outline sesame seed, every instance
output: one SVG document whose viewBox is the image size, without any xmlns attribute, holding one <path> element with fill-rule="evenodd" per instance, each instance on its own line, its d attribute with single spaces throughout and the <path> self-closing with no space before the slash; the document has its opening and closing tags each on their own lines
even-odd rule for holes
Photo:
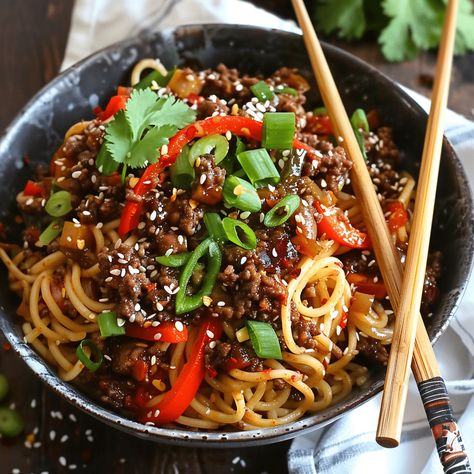
<svg viewBox="0 0 474 474">
<path fill-rule="evenodd" d="M 168 249 L 165 253 L 165 257 L 166 255 L 167 257 L 171 255 L 173 252 L 173 248 Z"/>
<path fill-rule="evenodd" d="M 215 336 L 213 332 L 209 330 L 206 330 L 206 335 L 211 339 L 213 339 Z"/>
<path fill-rule="evenodd" d="M 162 155 L 166 155 L 168 152 L 168 147 L 166 144 L 162 146 L 161 149 L 161 153 Z"/>
<path fill-rule="evenodd" d="M 240 218 L 245 220 L 246 219 L 250 216 L 251 213 L 249 211 L 245 211 L 240 214 Z"/>
<path fill-rule="evenodd" d="M 153 221 L 156 219 L 157 215 L 157 214 L 156 210 L 153 210 L 149 217 L 150 220 Z"/>
<path fill-rule="evenodd" d="M 207 178 L 206 174 L 202 174 L 200 177 L 200 180 L 199 181 L 202 186 L 205 182 Z"/>
<path fill-rule="evenodd" d="M 60 456 L 62 457 L 59 457 L 59 462 L 62 466 L 66 466 L 67 462 L 65 457 L 64 456 Z"/>
<path fill-rule="evenodd" d="M 341 326 L 339 325 L 337 325 L 336 328 L 336 335 L 338 335 L 339 336 L 342 330 Z"/>
<path fill-rule="evenodd" d="M 184 330 L 184 326 L 182 322 L 180 321 L 176 321 L 175 323 L 175 327 L 178 331 L 182 332 Z"/>
<path fill-rule="evenodd" d="M 225 302 L 223 301 L 218 301 L 217 304 L 217 306 L 221 307 L 225 306 Z"/>
<path fill-rule="evenodd" d="M 62 436 L 60 440 L 61 443 L 65 443 L 69 438 L 70 437 L 66 434 Z"/>
<path fill-rule="evenodd" d="M 322 188 L 326 188 L 327 186 L 327 182 L 323 179 L 322 178 L 320 183 Z"/>
<path fill-rule="evenodd" d="M 110 269 L 110 274 L 114 275 L 115 276 L 119 276 L 121 272 L 120 273 L 120 269 L 112 269 L 111 271 Z"/>
<path fill-rule="evenodd" d="M 320 323 L 319 328 L 320 332 L 324 332 L 325 327 L 324 323 Z"/>
<path fill-rule="evenodd" d="M 32 399 L 31 404 L 30 402 L 30 407 L 32 408 L 36 408 L 37 403 L 36 400 L 37 399 Z"/>
<path fill-rule="evenodd" d="M 247 260 L 247 257 L 243 256 L 240 261 L 240 264 L 243 265 L 244 265 Z"/>
<path fill-rule="evenodd" d="M 161 333 L 156 333 L 154 336 L 154 340 L 158 341 L 159 340 L 161 339 L 162 335 Z"/>
<path fill-rule="evenodd" d="M 129 322 L 131 323 L 134 323 L 136 319 L 136 317 L 134 313 L 133 316 L 132 314 L 129 318 Z"/>
<path fill-rule="evenodd" d="M 278 255 L 276 248 L 273 248 L 272 250 L 272 254 L 275 258 L 279 256 Z"/>
<path fill-rule="evenodd" d="M 281 168 L 283 168 L 285 164 L 284 160 L 282 159 L 281 158 L 278 162 L 278 166 Z"/>
<path fill-rule="evenodd" d="M 74 171 L 71 175 L 72 178 L 75 179 L 79 178 L 81 176 L 82 172 L 83 171 L 77 170 L 79 171 Z"/>
<path fill-rule="evenodd" d="M 264 213 L 260 213 L 259 218 L 260 223 L 264 221 L 265 216 Z"/>
<path fill-rule="evenodd" d="M 216 341 L 212 341 L 209 343 L 209 347 L 212 349 L 216 347 L 217 343 Z"/>
<path fill-rule="evenodd" d="M 243 90 L 243 85 L 241 84 L 237 84 L 235 88 L 236 91 L 238 92 Z"/>
<path fill-rule="evenodd" d="M 146 223 L 142 221 L 142 222 L 139 223 L 137 227 L 140 230 L 144 229 L 146 225 Z"/>
<path fill-rule="evenodd" d="M 140 311 L 141 307 L 139 303 L 136 303 L 134 307 L 135 312 L 136 311 Z"/>
</svg>

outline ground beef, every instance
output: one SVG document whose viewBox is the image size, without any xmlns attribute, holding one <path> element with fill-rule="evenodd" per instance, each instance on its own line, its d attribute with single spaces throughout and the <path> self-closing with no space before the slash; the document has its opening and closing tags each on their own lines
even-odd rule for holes
<svg viewBox="0 0 474 474">
<path fill-rule="evenodd" d="M 442 268 L 442 255 L 440 251 L 436 251 L 429 254 L 427 264 L 424 285 L 423 291 L 421 311 L 423 315 L 428 315 L 433 304 L 439 297 L 439 286 L 438 282 L 441 276 Z"/>
<path fill-rule="evenodd" d="M 297 324 L 293 323 L 293 328 L 296 334 L 295 340 L 298 345 L 302 347 L 310 349 L 314 349 L 317 345 L 313 337 L 320 334 L 319 328 L 315 322 L 311 320 L 308 320 L 303 317 L 299 317 L 296 323 Z"/>
<path fill-rule="evenodd" d="M 224 183 L 226 175 L 226 171 L 218 166 L 214 165 L 214 159 L 213 155 L 206 155 L 199 157 L 198 163 L 195 167 L 196 176 L 192 188 L 192 199 L 200 203 L 211 206 L 216 205 L 222 200 L 222 187 Z"/>
<path fill-rule="evenodd" d="M 114 344 L 110 344 L 107 353 L 111 359 L 111 367 L 114 372 L 123 375 L 133 376 L 133 370 L 138 361 L 145 361 L 146 348 L 141 346 L 137 346 L 135 342 L 122 342 Z"/>
<path fill-rule="evenodd" d="M 320 187 L 329 189 L 336 194 L 348 178 L 352 163 L 341 146 L 334 147 L 332 143 L 326 140 L 321 140 L 316 143 L 316 148 L 320 153 L 319 160 L 306 161 L 303 167 L 303 175 L 308 176 L 314 179 Z M 308 134 L 297 135 L 303 142 Z"/>
<path fill-rule="evenodd" d="M 260 79 L 256 77 L 250 77 L 245 75 L 241 77 L 239 71 L 234 68 L 227 68 L 224 64 L 219 64 L 215 71 L 211 70 L 204 71 L 202 75 L 204 79 L 204 84 L 201 93 L 202 96 L 207 97 L 214 95 L 222 99 L 229 100 L 234 99 L 236 103 L 241 105 L 249 100 L 253 95 L 249 88 L 253 84 L 257 83 Z"/>
<path fill-rule="evenodd" d="M 230 110 L 225 101 L 217 99 L 213 100 L 205 99 L 198 103 L 197 112 L 197 119 L 200 120 L 213 116 L 223 114 L 228 115 Z"/>
<path fill-rule="evenodd" d="M 368 337 L 364 337 L 360 336 L 359 341 L 358 340 L 356 348 L 359 352 L 356 358 L 357 360 L 361 361 L 365 364 L 372 366 L 386 366 L 388 362 L 388 352 L 386 346 L 382 345 L 379 340 Z"/>
<path fill-rule="evenodd" d="M 204 213 L 204 209 L 196 202 L 191 201 L 189 198 L 182 196 L 183 197 L 178 197 L 173 201 L 169 201 L 166 207 L 166 211 L 168 215 L 168 223 L 179 228 L 186 236 L 191 236 L 197 233 L 201 227 L 201 223 Z"/>
<path fill-rule="evenodd" d="M 104 404 L 116 409 L 123 410 L 126 397 L 131 397 L 135 391 L 135 385 L 128 380 L 118 379 L 113 375 L 111 376 L 103 376 L 97 379 L 97 386 L 100 393 L 100 399 Z"/>
<path fill-rule="evenodd" d="M 214 348 L 207 346 L 205 356 L 205 366 L 217 370 L 229 370 L 232 368 L 238 368 L 253 372 L 262 371 L 264 368 L 262 360 L 257 357 L 253 349 L 249 343 L 240 343 L 236 341 L 232 341 L 231 343 L 225 342 L 217 342 Z"/>
</svg>

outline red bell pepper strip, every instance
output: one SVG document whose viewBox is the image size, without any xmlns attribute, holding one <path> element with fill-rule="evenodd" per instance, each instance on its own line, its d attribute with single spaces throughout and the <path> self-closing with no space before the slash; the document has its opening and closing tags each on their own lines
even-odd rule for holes
<svg viewBox="0 0 474 474">
<path fill-rule="evenodd" d="M 169 141 L 167 153 L 161 156 L 158 162 L 149 166 L 145 171 L 133 190 L 136 195 L 143 196 L 148 190 L 153 188 L 156 180 L 161 172 L 167 167 L 173 164 L 184 146 L 196 138 L 216 134 L 225 134 L 228 130 L 235 135 L 244 137 L 261 142 L 263 123 L 247 117 L 235 116 L 216 116 L 196 122 L 182 129 L 173 137 Z M 126 234 L 132 230 L 138 225 L 141 208 L 141 204 L 139 203 L 128 201 L 123 211 L 118 231 L 121 236 Z M 306 150 L 310 154 L 314 154 L 314 149 L 308 145 L 294 138 L 293 145 L 294 148 Z"/>
<path fill-rule="evenodd" d="M 387 295 L 387 291 L 383 282 L 374 282 L 372 277 L 359 273 L 349 273 L 346 278 L 349 283 L 354 285 L 360 292 L 370 295 L 374 295 L 374 297 L 381 300 Z"/>
<path fill-rule="evenodd" d="M 387 208 L 391 213 L 391 214 L 388 220 L 388 227 L 392 233 L 396 232 L 399 228 L 403 227 L 408 221 L 408 215 L 403 203 L 399 201 L 396 201 L 387 203 Z"/>
<path fill-rule="evenodd" d="M 141 327 L 135 324 L 127 323 L 125 327 L 126 335 L 132 337 L 139 339 L 156 342 L 158 341 L 163 342 L 174 343 L 185 342 L 188 338 L 188 328 L 183 323 L 183 329 L 179 331 L 174 322 L 164 322 L 157 326 Z"/>
<path fill-rule="evenodd" d="M 34 182 L 30 180 L 28 180 L 23 191 L 23 196 L 41 197 L 44 195 L 44 191 L 43 187 Z"/>
<path fill-rule="evenodd" d="M 128 95 L 120 94 L 121 95 L 116 95 L 111 98 L 108 103 L 104 111 L 103 111 L 98 114 L 98 118 L 102 121 L 104 121 L 116 114 L 120 110 L 125 109 L 126 103 L 129 97 Z"/>
<path fill-rule="evenodd" d="M 327 239 L 333 240 L 337 243 L 346 247 L 364 249 L 371 248 L 371 243 L 367 234 L 358 230 L 352 226 L 349 220 L 340 209 L 335 206 L 332 206 L 328 208 L 316 201 L 314 206 L 318 211 L 322 218 L 322 219 L 318 224 L 318 234 L 320 235 L 325 234 Z"/>
<path fill-rule="evenodd" d="M 157 424 L 165 424 L 173 421 L 183 414 L 194 398 L 205 375 L 205 368 L 204 364 L 205 348 L 209 342 L 219 339 L 222 333 L 222 327 L 220 322 L 211 318 L 205 320 L 200 328 L 189 359 L 182 369 L 173 387 L 168 391 L 160 402 L 149 410 L 145 415 L 140 417 L 140 421 L 143 423 L 151 422 Z"/>
</svg>

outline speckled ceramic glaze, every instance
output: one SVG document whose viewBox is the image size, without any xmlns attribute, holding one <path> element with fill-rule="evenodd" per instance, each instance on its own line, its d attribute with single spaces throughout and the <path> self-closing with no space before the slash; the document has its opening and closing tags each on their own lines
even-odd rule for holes
<svg viewBox="0 0 474 474">
<path fill-rule="evenodd" d="M 298 35 L 262 28 L 225 25 L 195 25 L 146 35 L 119 43 L 92 56 L 63 73 L 35 96 L 8 128 L 0 144 L 0 221 L 7 221 L 14 211 L 16 194 L 31 175 L 31 168 L 24 168 L 22 157 L 28 155 L 32 165 L 48 161 L 71 124 L 81 119 L 90 119 L 92 106 L 104 105 L 118 84 L 128 84 L 130 71 L 135 62 L 144 57 L 159 57 L 166 66 L 185 64 L 200 67 L 213 67 L 221 62 L 245 72 L 269 74 L 281 66 L 298 67 L 309 79 L 311 75 L 302 39 Z M 383 386 L 383 373 L 373 373 L 365 385 L 356 390 L 345 400 L 317 414 L 283 426 L 270 429 L 245 432 L 226 431 L 206 432 L 157 428 L 140 424 L 122 417 L 103 407 L 57 377 L 55 372 L 23 341 L 19 318 L 14 315 L 18 300 L 7 291 L 6 271 L 1 270 L 0 325 L 9 341 L 35 374 L 54 391 L 74 405 L 110 425 L 141 437 L 171 444 L 191 444 L 195 446 L 245 446 L 281 441 L 322 427 L 378 393 Z M 446 327 L 461 298 L 473 258 L 473 205 L 466 176 L 450 144 L 444 140 L 432 248 L 441 250 L 445 256 L 445 267 L 441 284 L 441 298 L 433 315 L 428 321 L 428 331 L 432 340 L 436 340 Z M 422 109 L 393 82 L 364 63 L 336 48 L 326 45 L 324 49 L 348 111 L 358 107 L 377 109 L 384 124 L 393 127 L 396 141 L 403 153 L 404 167 L 416 175 L 422 147 L 426 116 Z M 316 105 L 319 101 L 316 95 L 309 99 Z"/>
</svg>

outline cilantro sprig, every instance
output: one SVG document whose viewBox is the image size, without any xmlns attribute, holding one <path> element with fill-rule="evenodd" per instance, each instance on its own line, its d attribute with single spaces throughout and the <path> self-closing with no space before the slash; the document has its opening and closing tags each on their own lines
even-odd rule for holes
<svg viewBox="0 0 474 474">
<path fill-rule="evenodd" d="M 383 54 L 388 61 L 400 61 L 413 58 L 421 51 L 436 47 L 439 43 L 447 0 L 318 0 L 314 15 L 315 24 L 326 34 L 337 32 L 339 37 L 350 40 L 360 38 L 367 32 L 374 32 L 379 34 L 378 40 Z M 471 0 L 460 0 L 455 50 L 456 54 L 461 54 L 474 49 L 474 20 L 473 5 Z"/>
<path fill-rule="evenodd" d="M 160 155 L 160 148 L 169 143 L 169 138 L 176 134 L 178 130 L 195 121 L 195 111 L 191 109 L 183 102 L 173 97 L 159 98 L 155 92 L 150 89 L 136 89 L 132 93 L 125 109 L 116 113 L 112 121 L 107 125 L 103 144 L 96 160 L 96 166 L 103 175 L 109 175 L 117 170 L 119 166 L 134 168 L 140 168 L 156 162 Z"/>
</svg>

